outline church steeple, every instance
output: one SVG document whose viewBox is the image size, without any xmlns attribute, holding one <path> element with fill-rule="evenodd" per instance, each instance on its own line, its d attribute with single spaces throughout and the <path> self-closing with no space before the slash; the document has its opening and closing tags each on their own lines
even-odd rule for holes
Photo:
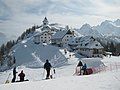
<svg viewBox="0 0 120 90">
<path fill-rule="evenodd" d="M 43 25 L 48 25 L 49 23 L 46 17 L 45 17 L 43 21 Z"/>
</svg>

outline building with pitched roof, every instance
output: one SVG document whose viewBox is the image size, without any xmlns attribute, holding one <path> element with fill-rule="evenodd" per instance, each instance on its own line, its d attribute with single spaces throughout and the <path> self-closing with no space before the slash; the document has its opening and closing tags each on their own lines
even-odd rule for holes
<svg viewBox="0 0 120 90">
<path fill-rule="evenodd" d="M 84 36 L 86 37 L 81 37 L 79 42 L 79 46 L 78 44 L 77 49 L 78 53 L 79 53 L 87 57 L 102 57 L 103 55 L 103 51 L 104 47 L 95 39 L 91 36 Z"/>
<path fill-rule="evenodd" d="M 34 40 L 33 40 L 35 44 L 43 43 L 47 43 L 47 44 L 51 43 L 51 39 L 52 35 L 49 31 L 45 31 L 41 33 L 36 33 L 38 34 L 34 35 Z"/>
<path fill-rule="evenodd" d="M 70 39 L 74 37 L 74 32 L 69 29 L 65 30 L 58 31 L 53 35 L 51 39 L 51 43 L 57 45 L 61 47 L 61 46 L 68 45 L 69 39 Z"/>
</svg>

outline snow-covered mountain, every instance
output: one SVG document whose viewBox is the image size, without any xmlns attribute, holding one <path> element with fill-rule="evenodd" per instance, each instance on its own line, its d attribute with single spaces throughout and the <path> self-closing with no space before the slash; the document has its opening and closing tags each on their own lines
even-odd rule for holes
<svg viewBox="0 0 120 90">
<path fill-rule="evenodd" d="M 76 30 L 81 34 L 86 36 L 87 35 L 96 37 L 111 36 L 115 36 L 120 37 L 120 19 L 115 20 L 117 21 L 111 21 L 107 20 L 103 22 L 99 25 L 91 27 L 89 24 L 85 24 L 79 29 Z"/>
<path fill-rule="evenodd" d="M 120 19 L 117 19 L 117 20 L 113 22 L 111 21 L 105 20 L 107 21 L 102 22 L 100 25 L 93 27 L 93 28 L 103 35 L 106 36 L 119 36 L 120 38 Z"/>
<path fill-rule="evenodd" d="M 89 36 L 98 37 L 102 37 L 102 36 L 98 31 L 93 29 L 89 24 L 84 24 L 80 29 L 76 29 L 79 33 L 85 36 Z"/>
<path fill-rule="evenodd" d="M 120 26 L 120 19 L 117 19 L 117 20 L 113 22 L 116 26 Z"/>
<path fill-rule="evenodd" d="M 100 41 L 105 41 L 103 43 L 109 42 L 120 43 L 120 19 L 115 20 L 117 21 L 109 21 L 107 20 L 103 22 L 99 25 L 91 27 L 89 24 L 85 24 L 79 29 L 75 29 L 76 31 L 85 36 L 93 36 L 94 38 L 98 38 L 102 40 Z"/>
</svg>

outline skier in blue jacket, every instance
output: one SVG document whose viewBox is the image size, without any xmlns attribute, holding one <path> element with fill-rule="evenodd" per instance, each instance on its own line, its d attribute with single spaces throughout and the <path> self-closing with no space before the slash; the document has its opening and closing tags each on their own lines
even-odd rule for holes
<svg viewBox="0 0 120 90">
<path fill-rule="evenodd" d="M 83 75 L 86 75 L 87 73 L 87 67 L 86 63 L 85 63 L 82 68 L 83 72 Z"/>
</svg>

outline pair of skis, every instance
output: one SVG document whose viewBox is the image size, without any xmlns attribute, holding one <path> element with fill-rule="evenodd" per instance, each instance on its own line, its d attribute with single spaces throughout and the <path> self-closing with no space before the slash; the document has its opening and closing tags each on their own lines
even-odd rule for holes
<svg viewBox="0 0 120 90">
<path fill-rule="evenodd" d="M 43 75 L 43 79 L 41 80 L 53 79 L 55 79 L 55 76 L 56 72 L 54 68 L 50 70 L 50 77 L 49 78 L 45 78 L 44 79 L 46 70 L 44 68 Z"/>
</svg>

